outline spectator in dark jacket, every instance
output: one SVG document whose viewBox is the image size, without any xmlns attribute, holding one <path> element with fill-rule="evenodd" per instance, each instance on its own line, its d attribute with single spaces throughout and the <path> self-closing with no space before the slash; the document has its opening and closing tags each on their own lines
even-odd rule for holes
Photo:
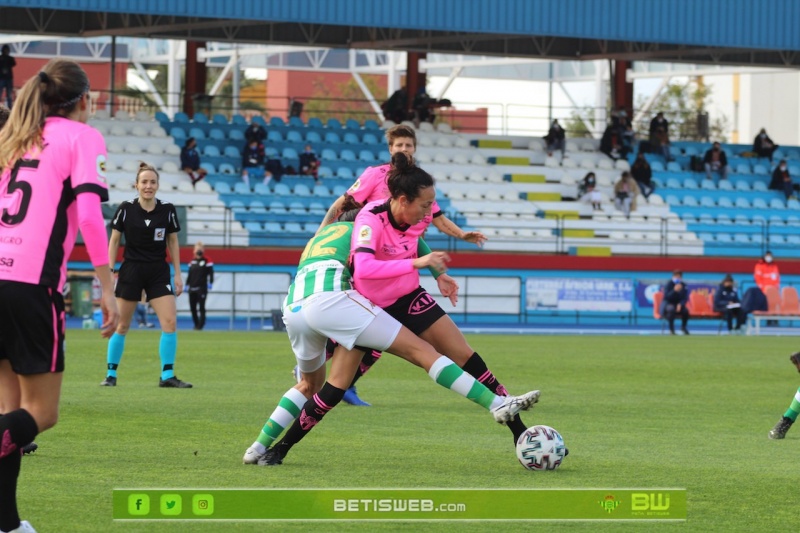
<svg viewBox="0 0 800 533">
<path fill-rule="evenodd" d="M 733 277 L 727 273 L 714 295 L 714 311 L 722 313 L 727 322 L 728 333 L 733 330 L 733 319 L 736 318 L 736 323 L 735 330 L 739 332 L 744 321 L 744 315 L 738 293 L 734 286 Z"/>
<path fill-rule="evenodd" d="M 687 327 L 689 316 L 687 306 L 689 294 L 688 290 L 682 279 L 682 271 L 674 269 L 672 278 L 666 285 L 664 289 L 664 310 L 663 315 L 668 321 L 671 334 L 675 334 L 674 323 L 676 316 L 681 316 L 682 330 L 685 335 L 690 334 Z"/>
<path fill-rule="evenodd" d="M 721 146 L 719 142 L 714 142 L 711 149 L 706 152 L 704 158 L 704 166 L 707 178 L 712 179 L 711 173 L 712 171 L 720 173 L 720 179 L 726 179 L 730 170 L 725 151 L 721 149 Z"/>
<path fill-rule="evenodd" d="M 664 116 L 663 112 L 658 112 L 656 116 L 652 119 L 649 126 L 650 142 L 653 143 L 656 135 L 659 129 L 663 130 L 668 136 L 669 128 L 669 123 Z"/>
<path fill-rule="evenodd" d="M 318 182 L 318 173 L 319 161 L 311 146 L 307 144 L 303 153 L 299 154 L 299 173 L 302 175 L 312 175 L 316 182 Z"/>
<path fill-rule="evenodd" d="M 644 153 L 640 151 L 631 168 L 631 174 L 641 190 L 643 195 L 647 200 L 656 188 L 652 181 L 652 170 L 646 158 Z"/>
<path fill-rule="evenodd" d="M 551 156 L 555 150 L 560 150 L 563 156 L 565 149 L 565 132 L 556 119 L 554 119 L 549 129 L 548 133 L 544 138 L 547 145 L 547 151 L 549 156 Z"/>
<path fill-rule="evenodd" d="M 753 151 L 757 153 L 759 157 L 767 157 L 772 162 L 773 153 L 778 147 L 766 133 L 765 128 L 761 128 L 760 132 L 755 138 L 753 144 Z"/>
<path fill-rule="evenodd" d="M 180 158 L 182 170 L 187 173 L 194 185 L 205 177 L 208 172 L 200 166 L 200 157 L 197 148 L 197 143 L 194 137 L 189 137 L 181 151 Z"/>
<path fill-rule="evenodd" d="M 266 130 L 259 124 L 255 122 L 251 122 L 250 126 L 246 129 L 244 134 L 246 142 L 249 143 L 254 140 L 259 144 L 263 144 L 267 136 Z"/>
<path fill-rule="evenodd" d="M 600 151 L 615 161 L 619 159 L 624 159 L 631 150 L 623 145 L 622 131 L 619 128 L 612 125 L 608 125 L 601 139 L 600 146 Z"/>
<path fill-rule="evenodd" d="M 243 150 L 242 155 L 242 178 L 245 184 L 250 187 L 249 177 L 251 173 L 260 177 L 263 173 L 265 162 L 265 152 L 264 145 L 260 143 L 253 138 L 248 143 Z"/>
<path fill-rule="evenodd" d="M 794 189 L 786 160 L 781 160 L 772 173 L 772 179 L 769 186 L 769 189 L 782 191 L 784 193 L 787 200 L 794 195 Z"/>
</svg>

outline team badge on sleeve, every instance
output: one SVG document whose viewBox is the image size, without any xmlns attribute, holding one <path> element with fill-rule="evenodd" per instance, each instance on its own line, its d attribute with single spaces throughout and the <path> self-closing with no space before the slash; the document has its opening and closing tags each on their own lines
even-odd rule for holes
<svg viewBox="0 0 800 533">
<path fill-rule="evenodd" d="M 371 242 L 372 233 L 372 229 L 369 225 L 364 225 L 359 228 L 358 235 L 358 242 L 362 244 L 367 244 Z"/>
<path fill-rule="evenodd" d="M 98 154 L 96 161 L 97 179 L 104 183 L 107 181 L 106 176 L 106 156 L 103 154 Z"/>
<path fill-rule="evenodd" d="M 361 182 L 360 184 L 360 179 L 359 179 L 347 190 L 355 192 L 356 191 L 360 188 Z"/>
</svg>

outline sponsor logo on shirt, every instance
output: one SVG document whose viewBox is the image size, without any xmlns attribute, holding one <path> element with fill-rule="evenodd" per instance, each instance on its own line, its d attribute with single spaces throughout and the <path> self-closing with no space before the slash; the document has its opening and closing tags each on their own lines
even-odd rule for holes
<svg viewBox="0 0 800 533">
<path fill-rule="evenodd" d="M 104 154 L 98 154 L 96 161 L 96 167 L 98 176 L 97 177 L 98 180 L 106 184 L 106 158 Z"/>
<path fill-rule="evenodd" d="M 19 237 L 7 236 L 0 236 L 0 244 L 7 244 L 20 245 L 23 243 L 23 239 Z"/>
<path fill-rule="evenodd" d="M 431 295 L 427 293 L 422 293 L 415 298 L 410 305 L 408 313 L 410 315 L 419 315 L 424 313 L 430 309 L 435 305 L 435 301 Z"/>
<path fill-rule="evenodd" d="M 356 191 L 360 188 L 361 184 L 360 179 L 358 179 L 349 189 L 349 191 Z"/>
<path fill-rule="evenodd" d="M 372 230 L 370 226 L 364 225 L 359 229 L 358 238 L 358 243 L 366 244 L 370 243 L 372 234 Z"/>
<path fill-rule="evenodd" d="M 154 240 L 157 241 L 163 241 L 165 237 L 165 228 L 157 228 L 155 229 Z"/>
<path fill-rule="evenodd" d="M 0 266 L 7 267 L 13 267 L 14 265 L 14 258 L 0 257 Z"/>
</svg>

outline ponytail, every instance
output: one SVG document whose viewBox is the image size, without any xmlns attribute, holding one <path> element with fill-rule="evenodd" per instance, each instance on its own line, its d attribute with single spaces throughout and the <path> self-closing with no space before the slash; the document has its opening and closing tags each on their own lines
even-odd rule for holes
<svg viewBox="0 0 800 533">
<path fill-rule="evenodd" d="M 392 163 L 391 168 L 388 174 L 387 183 L 391 196 L 394 200 L 404 195 L 410 202 L 418 197 L 422 189 L 434 186 L 434 181 L 431 175 L 414 164 L 406 154 L 402 152 L 398 152 L 392 155 Z"/>
</svg>

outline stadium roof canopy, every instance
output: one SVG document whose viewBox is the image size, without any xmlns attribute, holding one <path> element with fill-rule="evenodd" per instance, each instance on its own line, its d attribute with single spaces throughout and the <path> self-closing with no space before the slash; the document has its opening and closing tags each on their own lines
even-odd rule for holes
<svg viewBox="0 0 800 533">
<path fill-rule="evenodd" d="M 0 32 L 79 37 L 118 36 L 344 48 L 394 50 L 566 60 L 608 58 L 630 60 L 792 67 L 800 67 L 800 32 L 796 31 L 800 15 L 800 2 L 793 0 L 771 0 L 762 7 L 751 0 L 276 0 L 0 0 Z"/>
</svg>

